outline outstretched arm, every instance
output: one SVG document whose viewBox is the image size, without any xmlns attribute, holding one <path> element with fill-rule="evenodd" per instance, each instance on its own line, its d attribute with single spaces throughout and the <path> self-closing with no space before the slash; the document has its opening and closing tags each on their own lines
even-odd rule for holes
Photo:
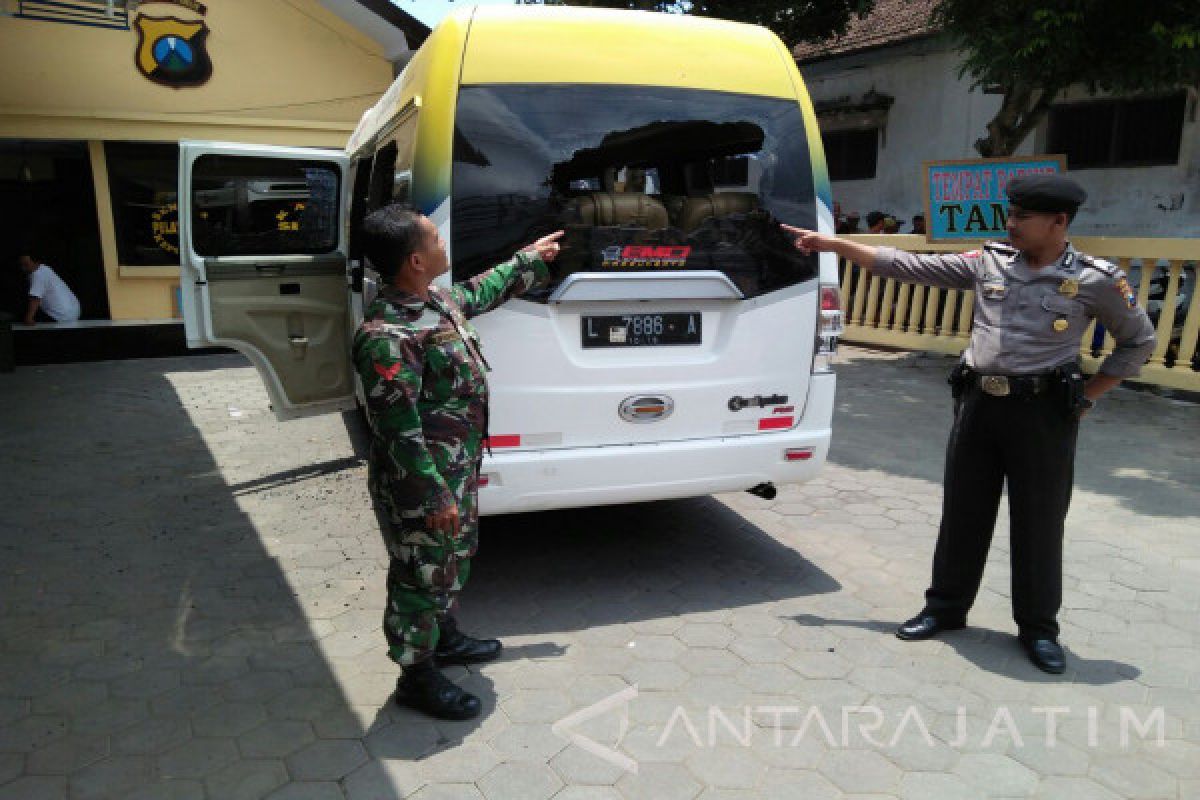
<svg viewBox="0 0 1200 800">
<path fill-rule="evenodd" d="M 512 297 L 523 293 L 549 275 L 546 264 L 556 258 L 560 250 L 558 239 L 565 234 L 561 230 L 541 238 L 519 251 L 512 259 L 466 281 L 454 284 L 450 292 L 467 318 L 490 311 Z"/>
<path fill-rule="evenodd" d="M 838 237 L 792 226 L 785 224 L 781 224 L 782 229 L 795 237 L 795 247 L 806 254 L 814 252 L 832 252 L 865 268 L 873 268 L 878 252 L 878 248 Z"/>
</svg>

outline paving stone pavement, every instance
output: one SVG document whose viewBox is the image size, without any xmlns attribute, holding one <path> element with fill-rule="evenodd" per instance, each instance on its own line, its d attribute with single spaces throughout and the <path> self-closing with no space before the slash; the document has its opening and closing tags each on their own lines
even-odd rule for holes
<svg viewBox="0 0 1200 800">
<path fill-rule="evenodd" d="M 451 675 L 485 701 L 481 719 L 437 723 L 388 703 L 395 676 L 378 631 L 386 562 L 365 492 L 361 426 L 352 414 L 276 424 L 255 374 L 238 355 L 26 368 L 0 380 L 0 800 L 319 798 L 374 800 L 453 798 L 593 800 L 612 798 L 1200 798 L 1200 465 L 1200 407 L 1145 391 L 1117 390 L 1083 424 L 1075 502 L 1068 522 L 1062 626 L 1070 668 L 1058 678 L 1037 672 L 1017 650 L 1009 607 L 1006 519 L 1002 517 L 972 626 L 938 641 L 902 643 L 890 631 L 921 604 L 939 511 L 942 456 L 950 415 L 945 358 L 845 349 L 843 355 L 831 462 L 817 480 L 766 501 L 745 494 L 484 520 L 483 544 L 461 612 L 464 628 L 505 639 L 504 660 Z"/>
</svg>

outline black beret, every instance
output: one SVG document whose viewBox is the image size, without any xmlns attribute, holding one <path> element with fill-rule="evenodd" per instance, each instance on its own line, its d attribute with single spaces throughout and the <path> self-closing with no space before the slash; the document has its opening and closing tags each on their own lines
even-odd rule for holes
<svg viewBox="0 0 1200 800">
<path fill-rule="evenodd" d="M 1011 203 L 1025 210 L 1054 213 L 1062 212 L 1073 214 L 1086 199 L 1086 192 L 1074 181 L 1060 174 L 1039 174 L 1017 177 L 1007 183 L 1006 192 Z"/>
</svg>

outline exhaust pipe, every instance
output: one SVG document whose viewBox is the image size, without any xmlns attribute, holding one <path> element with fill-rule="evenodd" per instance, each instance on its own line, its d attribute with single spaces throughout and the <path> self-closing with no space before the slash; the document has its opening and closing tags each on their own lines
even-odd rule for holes
<svg viewBox="0 0 1200 800">
<path fill-rule="evenodd" d="M 773 483 L 768 482 L 757 485 L 745 491 L 759 497 L 768 500 L 774 500 L 777 494 L 777 489 Z"/>
</svg>

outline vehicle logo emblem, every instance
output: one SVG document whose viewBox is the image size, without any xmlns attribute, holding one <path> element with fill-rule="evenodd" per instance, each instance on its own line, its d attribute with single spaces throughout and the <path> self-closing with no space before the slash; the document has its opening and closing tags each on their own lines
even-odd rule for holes
<svg viewBox="0 0 1200 800">
<path fill-rule="evenodd" d="M 658 421 L 666 418 L 673 412 L 674 404 L 672 399 L 665 395 L 637 395 L 625 399 L 620 405 L 619 412 L 622 419 L 634 423 L 645 423 Z"/>
</svg>

